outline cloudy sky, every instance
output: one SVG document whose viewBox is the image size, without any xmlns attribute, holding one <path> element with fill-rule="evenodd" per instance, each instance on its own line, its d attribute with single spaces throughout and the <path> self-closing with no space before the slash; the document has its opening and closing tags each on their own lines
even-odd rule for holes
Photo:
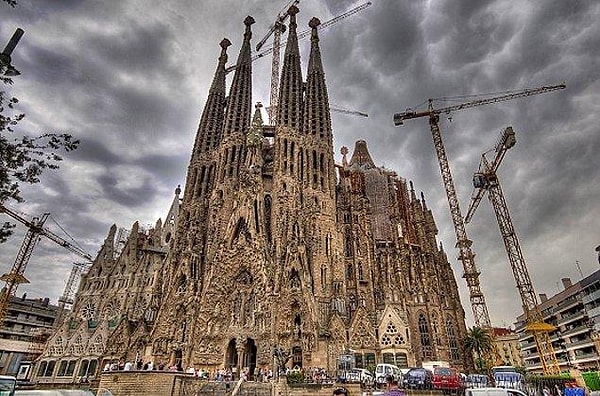
<svg viewBox="0 0 600 396">
<path fill-rule="evenodd" d="M 469 326 L 473 318 L 461 264 L 456 260 L 455 237 L 427 119 L 410 120 L 402 128 L 393 127 L 392 114 L 423 103 L 426 99 L 501 92 L 566 82 L 566 90 L 459 111 L 439 119 L 463 215 L 467 212 L 472 186 L 471 179 L 483 152 L 493 147 L 499 133 L 509 124 L 517 133 L 517 145 L 508 152 L 498 173 L 536 292 L 552 295 L 560 290 L 560 278 L 569 277 L 575 281 L 600 269 L 595 249 L 600 243 L 600 136 L 597 118 L 600 113 L 600 3 L 594 0 L 508 1 L 374 0 L 369 8 L 321 31 L 321 45 L 331 104 L 368 113 L 368 118 L 333 113 L 336 159 L 342 146 L 353 148 L 356 140 L 365 139 L 377 164 L 393 169 L 423 191 L 437 221 L 441 240 L 455 269 Z M 67 153 L 59 171 L 45 173 L 41 183 L 23 191 L 26 202 L 13 207 L 31 216 L 49 212 L 59 225 L 90 253 L 96 254 L 112 223 L 128 229 L 137 220 L 143 225 L 152 224 L 167 211 L 178 184 L 183 184 L 197 125 L 214 72 L 223 36 L 231 39 L 230 62 L 236 58 L 241 44 L 245 15 L 255 17 L 253 44 L 258 42 L 287 1 L 280 0 L 214 0 L 192 1 L 124 0 L 116 2 L 85 0 L 19 0 L 16 9 L 0 2 L 0 41 L 3 47 L 18 26 L 26 32 L 12 56 L 14 65 L 22 72 L 9 91 L 21 100 L 19 109 L 28 115 L 19 130 L 35 134 L 47 131 L 70 132 L 82 142 L 78 151 Z M 485 198 L 468 228 L 493 326 L 510 326 L 521 309 L 518 295 L 490 203 Z M 32 281 L 17 292 L 56 300 L 66 284 L 72 262 L 82 259 L 43 238 L 32 255 L 25 275 Z M 298 22 L 303 31 L 312 15 L 325 21 L 363 3 L 355 0 L 301 0 Z M 254 101 L 269 102 L 270 58 L 261 58 L 254 63 Z M 0 248 L 0 271 L 9 272 L 25 231 L 21 225 L 17 234 Z M 47 228 L 66 238 L 57 224 L 48 219 Z M 309 42 L 305 39 L 301 45 L 305 71 Z M 439 102 L 437 108 L 458 102 Z"/>
</svg>

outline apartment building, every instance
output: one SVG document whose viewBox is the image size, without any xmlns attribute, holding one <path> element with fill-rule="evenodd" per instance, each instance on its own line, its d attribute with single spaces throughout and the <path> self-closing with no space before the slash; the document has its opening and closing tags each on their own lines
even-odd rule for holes
<svg viewBox="0 0 600 396">
<path fill-rule="evenodd" d="M 589 369 L 595 369 L 599 368 L 600 297 L 600 270 L 573 284 L 570 278 L 562 278 L 562 291 L 550 297 L 545 294 L 540 294 L 540 302 L 539 307 L 545 322 L 553 325 L 557 328 L 549 334 L 562 372 L 570 368 Z M 523 313 L 517 318 L 516 327 L 524 366 L 530 373 L 542 373 L 541 360 L 536 347 L 534 337 L 524 331 L 525 324 L 525 317 Z"/>
<path fill-rule="evenodd" d="M 21 297 L 12 297 L 8 307 L 6 316 L 0 327 L 0 375 L 12 375 L 21 380 L 29 379 L 32 362 L 42 351 L 44 344 L 49 336 L 57 314 L 58 307 L 50 304 L 48 298 L 28 299 L 26 293 Z"/>
</svg>

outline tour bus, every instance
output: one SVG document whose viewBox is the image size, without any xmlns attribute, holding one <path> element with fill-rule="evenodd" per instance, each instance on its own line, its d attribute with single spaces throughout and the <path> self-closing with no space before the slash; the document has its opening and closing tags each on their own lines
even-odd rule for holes
<svg viewBox="0 0 600 396">
<path fill-rule="evenodd" d="M 0 396 L 12 396 L 15 394 L 16 382 L 16 378 L 11 376 L 0 376 Z"/>
</svg>

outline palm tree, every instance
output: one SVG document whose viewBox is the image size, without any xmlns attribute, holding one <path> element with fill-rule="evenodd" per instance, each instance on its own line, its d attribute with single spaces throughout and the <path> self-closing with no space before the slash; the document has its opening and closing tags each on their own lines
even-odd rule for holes
<svg viewBox="0 0 600 396">
<path fill-rule="evenodd" d="M 475 362 L 478 373 L 486 373 L 487 369 L 487 365 L 486 362 L 490 360 L 493 349 L 493 341 L 488 329 L 474 326 L 469 330 L 467 335 L 464 340 L 464 348 L 470 353 L 476 356 Z"/>
</svg>

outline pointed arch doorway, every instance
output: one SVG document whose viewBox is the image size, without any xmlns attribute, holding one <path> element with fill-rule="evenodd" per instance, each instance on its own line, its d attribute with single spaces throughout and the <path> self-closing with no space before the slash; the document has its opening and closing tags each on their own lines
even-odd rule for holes
<svg viewBox="0 0 600 396">
<path fill-rule="evenodd" d="M 257 352 L 257 348 L 255 340 L 251 338 L 247 338 L 243 345 L 238 347 L 236 339 L 231 339 L 228 345 L 226 353 L 226 367 L 230 369 L 234 380 L 238 379 L 243 370 L 247 369 L 248 371 L 249 379 L 253 378 L 256 368 Z"/>
</svg>

